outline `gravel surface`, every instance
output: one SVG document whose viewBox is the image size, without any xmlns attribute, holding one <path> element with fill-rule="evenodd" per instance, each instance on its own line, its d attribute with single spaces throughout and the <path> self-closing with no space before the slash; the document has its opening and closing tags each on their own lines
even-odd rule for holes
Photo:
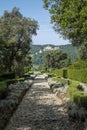
<svg viewBox="0 0 87 130">
<path fill-rule="evenodd" d="M 26 94 L 23 99 L 18 108 L 13 115 L 5 129 L 6 130 L 84 130 L 83 125 L 82 123 L 78 122 L 73 122 L 69 121 L 69 120 L 66 109 L 65 110 L 65 105 L 51 92 L 50 87 L 49 88 L 47 81 L 46 83 L 45 76 L 43 75 L 38 75 L 35 79 L 33 84 L 31 88 Z"/>
</svg>

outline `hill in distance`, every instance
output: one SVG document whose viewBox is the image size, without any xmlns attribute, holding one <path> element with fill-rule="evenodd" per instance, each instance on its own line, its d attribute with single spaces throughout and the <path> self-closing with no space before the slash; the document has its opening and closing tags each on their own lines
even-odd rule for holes
<svg viewBox="0 0 87 130">
<path fill-rule="evenodd" d="M 31 53 L 32 55 L 37 53 L 41 51 L 43 52 L 43 50 L 44 50 L 48 47 L 50 47 L 49 49 L 50 52 L 50 49 L 51 48 L 55 50 L 55 48 L 64 52 L 67 53 L 70 57 L 72 61 L 76 60 L 78 57 L 79 47 L 73 46 L 72 44 L 62 45 L 57 45 L 59 46 L 55 45 L 45 44 L 47 45 L 31 45 Z"/>
<path fill-rule="evenodd" d="M 77 61 L 78 57 L 79 48 L 71 45 L 72 44 L 64 45 L 57 45 L 59 46 L 55 45 L 45 44 L 47 45 L 31 45 L 31 54 L 33 57 L 33 65 L 35 65 L 39 66 L 37 65 L 42 66 L 44 64 L 46 55 L 54 50 L 56 50 L 64 52 L 68 54 L 68 56 L 71 60 L 73 62 Z"/>
</svg>

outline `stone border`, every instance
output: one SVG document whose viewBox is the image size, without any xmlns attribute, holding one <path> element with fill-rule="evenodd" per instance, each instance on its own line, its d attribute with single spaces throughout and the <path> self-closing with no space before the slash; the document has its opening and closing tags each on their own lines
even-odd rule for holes
<svg viewBox="0 0 87 130">
<path fill-rule="evenodd" d="M 24 82 L 20 82 L 15 84 L 12 84 L 8 86 L 8 94 L 5 99 L 1 100 L 0 101 L 0 130 L 3 130 L 7 124 L 7 123 L 14 112 L 16 110 L 22 99 L 31 86 L 32 84 L 32 80 L 25 80 Z"/>
</svg>

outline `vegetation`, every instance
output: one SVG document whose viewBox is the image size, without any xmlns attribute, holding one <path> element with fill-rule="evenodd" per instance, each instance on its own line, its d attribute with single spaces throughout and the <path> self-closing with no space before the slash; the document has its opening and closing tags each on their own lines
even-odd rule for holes
<svg viewBox="0 0 87 130">
<path fill-rule="evenodd" d="M 68 88 L 67 90 L 67 94 L 74 103 L 75 103 L 80 107 L 86 107 L 87 109 L 87 94 L 83 94 L 85 93 L 83 91 L 78 89 L 77 87 L 79 84 L 79 82 L 77 81 L 71 81 L 71 83 Z"/>
<path fill-rule="evenodd" d="M 56 75 L 60 77 L 64 77 L 75 80 L 82 82 L 87 83 L 87 61 L 79 61 L 72 64 L 72 65 L 66 68 L 58 69 L 52 69 L 49 73 L 49 74 L 54 75 Z M 66 73 L 64 76 L 64 70 L 65 72 L 66 70 L 65 74 Z"/>
<path fill-rule="evenodd" d="M 30 48 L 31 55 L 32 54 L 34 54 L 38 52 L 43 49 L 44 45 L 32 45 L 31 43 Z"/>
<path fill-rule="evenodd" d="M 79 51 L 79 55 L 81 56 L 79 56 L 81 60 L 87 60 L 87 44 L 86 43 L 82 45 Z"/>
<path fill-rule="evenodd" d="M 0 81 L 6 80 L 7 79 L 11 79 L 15 78 L 15 73 L 13 72 L 5 72 L 1 74 L 0 75 Z"/>
<path fill-rule="evenodd" d="M 68 57 L 70 58 L 72 63 L 78 60 L 79 58 L 79 53 L 80 47 L 78 46 L 79 47 L 75 46 L 71 45 L 73 44 L 69 44 L 67 45 L 60 45 L 59 47 L 61 51 L 67 53 Z"/>
<path fill-rule="evenodd" d="M 0 91 L 6 88 L 7 86 L 6 82 L 4 81 L 0 81 Z"/>
<path fill-rule="evenodd" d="M 36 30 L 38 29 L 38 25 L 37 21 L 25 17 L 20 13 L 18 8 L 14 7 L 11 12 L 5 11 L 4 12 L 3 16 L 0 17 L 0 98 L 2 98 L 6 95 L 7 91 L 6 91 L 9 84 L 21 81 L 24 81 L 25 77 L 25 75 L 24 74 L 30 75 L 29 71 L 31 70 L 32 65 L 32 61 L 30 53 L 30 46 L 32 42 L 32 36 L 35 35 L 36 35 Z M 24 77 L 22 77 L 23 75 Z"/>
<path fill-rule="evenodd" d="M 7 86 L 11 84 L 13 84 L 19 82 L 24 81 L 25 78 L 23 77 L 21 78 L 10 79 L 6 80 Z"/>
<path fill-rule="evenodd" d="M 47 52 L 44 52 L 33 55 L 32 62 L 34 66 L 38 66 L 37 69 L 40 70 L 44 64 L 46 55 L 50 52 L 45 51 Z"/>
<path fill-rule="evenodd" d="M 69 66 L 70 64 L 70 60 L 67 55 L 67 54 L 60 51 L 54 51 L 50 53 L 46 56 L 46 61 L 45 65 L 47 70 L 51 69 L 52 68 L 58 68 L 58 69 Z"/>
<path fill-rule="evenodd" d="M 43 0 L 44 2 L 44 7 L 49 10 L 49 12 L 51 15 L 51 20 L 54 25 L 54 29 L 58 32 L 60 32 L 64 37 L 69 39 L 72 43 L 73 45 L 77 45 L 84 44 L 87 40 L 86 34 L 87 32 L 87 8 L 86 4 L 87 6 L 87 1 L 85 0 L 68 0 L 64 1 L 60 0 L 56 1 L 58 0 Z"/>
<path fill-rule="evenodd" d="M 31 67 L 31 61 L 30 52 L 30 45 L 32 41 L 32 35 L 36 35 L 36 31 L 38 28 L 38 26 L 37 21 L 33 20 L 32 20 L 29 18 L 24 17 L 19 11 L 19 9 L 15 7 L 11 12 L 5 11 L 2 17 L 0 17 L 0 56 L 1 54 L 0 61 L 0 71 L 3 72 L 16 72 L 17 75 L 22 75 L 24 70 L 24 67 L 30 65 Z"/>
<path fill-rule="evenodd" d="M 0 99 L 2 99 L 6 97 L 7 93 L 7 85 L 6 81 L 0 81 Z"/>
<path fill-rule="evenodd" d="M 78 86 L 80 83 L 81 82 L 87 83 L 87 61 L 85 60 L 86 61 L 81 61 L 73 63 L 73 64 L 66 68 L 52 70 L 52 71 L 48 73 L 55 77 L 53 79 L 53 80 L 57 80 L 58 79 L 59 81 L 59 77 L 62 77 L 67 78 L 69 86 L 67 90 L 67 95 L 70 99 L 72 101 L 80 107 L 85 107 L 87 110 L 87 94 L 84 93 L 83 89 L 78 89 Z M 74 80 L 71 80 L 72 79 Z"/>
<path fill-rule="evenodd" d="M 38 70 L 42 69 L 45 62 L 45 58 L 47 54 L 52 53 L 52 51 L 48 50 L 50 51 L 43 51 L 44 47 L 45 47 L 49 46 L 47 44 L 45 45 L 31 45 L 31 49 L 30 49 L 32 56 L 32 62 L 34 70 Z M 71 46 L 73 45 L 70 44 L 66 45 L 61 45 L 57 46 L 53 45 L 49 45 L 52 46 L 54 48 L 55 47 L 59 48 L 58 51 L 62 51 L 62 52 L 67 54 L 68 58 L 72 61 L 70 62 L 74 62 L 78 60 L 79 56 L 78 57 L 79 53 L 79 47 Z M 39 52 L 41 49 L 42 53 L 39 53 Z"/>
</svg>

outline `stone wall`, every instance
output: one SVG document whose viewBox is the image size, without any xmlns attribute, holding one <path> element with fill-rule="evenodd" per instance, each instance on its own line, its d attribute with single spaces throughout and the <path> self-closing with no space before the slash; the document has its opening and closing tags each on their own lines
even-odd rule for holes
<svg viewBox="0 0 87 130">
<path fill-rule="evenodd" d="M 32 83 L 33 82 L 29 80 L 25 80 L 27 81 L 16 83 L 17 84 L 12 84 L 8 86 L 8 94 L 5 99 L 1 100 L 0 101 L 0 130 L 3 130 L 11 116 L 12 116 L 13 112 L 14 112 L 21 101 L 27 90 L 31 87 Z"/>
</svg>

